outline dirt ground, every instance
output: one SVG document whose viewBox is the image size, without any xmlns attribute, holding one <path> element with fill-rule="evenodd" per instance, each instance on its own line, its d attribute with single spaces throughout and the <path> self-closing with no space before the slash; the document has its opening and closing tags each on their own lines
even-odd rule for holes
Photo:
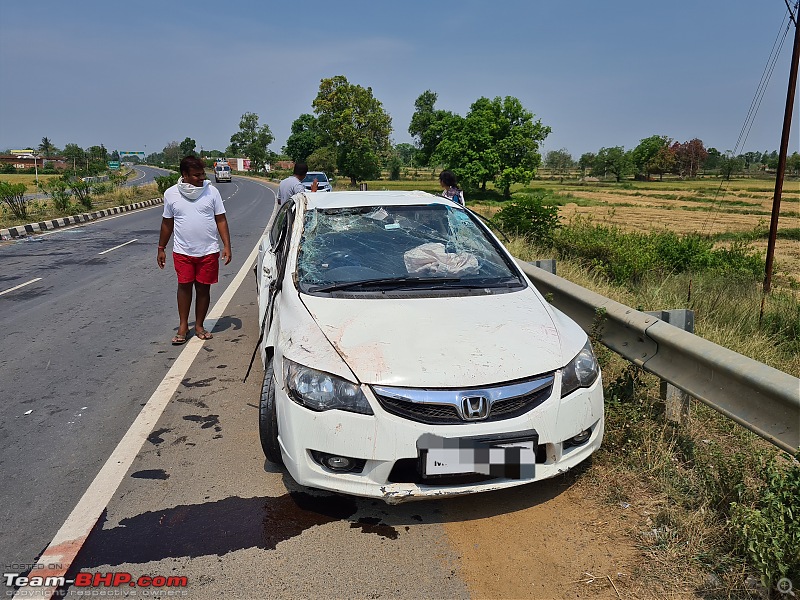
<svg viewBox="0 0 800 600">
<path fill-rule="evenodd" d="M 556 479 L 490 494 L 485 498 L 467 497 L 454 501 L 447 511 L 459 517 L 446 523 L 446 530 L 451 544 L 460 555 L 461 573 L 475 599 L 511 599 L 522 598 L 539 600 L 644 598 L 650 596 L 638 585 L 636 575 L 645 557 L 635 546 L 629 523 L 621 508 L 617 511 L 586 494 L 582 486 L 570 485 L 563 479 Z M 485 501 L 494 505 L 494 517 L 478 517 L 482 510 L 476 503 Z"/>
</svg>

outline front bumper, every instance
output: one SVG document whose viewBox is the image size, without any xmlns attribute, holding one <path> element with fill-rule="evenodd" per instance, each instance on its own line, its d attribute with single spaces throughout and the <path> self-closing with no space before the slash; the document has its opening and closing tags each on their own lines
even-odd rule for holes
<svg viewBox="0 0 800 600">
<path fill-rule="evenodd" d="M 285 466 L 296 482 L 304 486 L 365 497 L 380 498 L 391 504 L 417 499 L 462 495 L 517 486 L 556 476 L 573 468 L 590 456 L 601 445 L 604 429 L 602 382 L 600 376 L 590 388 L 580 389 L 563 399 L 559 399 L 560 377 L 556 378 L 551 397 L 529 412 L 517 417 L 499 421 L 453 425 L 433 425 L 416 422 L 385 412 L 368 386 L 362 386 L 375 414 L 370 416 L 335 410 L 314 413 L 289 399 L 277 373 L 276 390 L 280 444 Z M 523 479 L 497 478 L 464 483 L 398 477 L 398 466 L 414 465 L 419 457 L 417 442 L 425 433 L 447 438 L 487 436 L 515 433 L 536 430 L 539 445 L 534 476 Z M 313 458 L 312 451 L 365 460 L 362 472 L 336 472 L 324 467 Z M 565 442 L 586 429 L 592 430 L 589 439 L 580 445 L 572 446 Z"/>
</svg>

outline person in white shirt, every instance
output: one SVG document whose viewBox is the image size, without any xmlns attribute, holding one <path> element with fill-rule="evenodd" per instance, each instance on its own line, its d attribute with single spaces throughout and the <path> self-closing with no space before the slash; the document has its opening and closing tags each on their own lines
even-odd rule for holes
<svg viewBox="0 0 800 600">
<path fill-rule="evenodd" d="M 177 333 L 172 339 L 172 345 L 180 345 L 186 342 L 189 336 L 189 315 L 194 289 L 195 293 L 195 335 L 202 340 L 212 339 L 213 335 L 202 326 L 210 305 L 210 285 L 218 282 L 219 262 L 220 258 L 228 265 L 232 259 L 230 236 L 223 201 L 218 191 L 206 178 L 203 160 L 195 156 L 187 156 L 182 159 L 180 165 L 181 176 L 177 184 L 167 189 L 164 194 L 164 203 L 157 258 L 157 265 L 163 270 L 166 262 L 166 246 L 174 231 L 173 260 L 178 279 L 177 303 L 180 322 Z M 223 244 L 223 248 L 220 254 L 217 233 Z"/>
<path fill-rule="evenodd" d="M 306 191 L 302 182 L 308 172 L 308 167 L 306 163 L 299 162 L 294 165 L 293 173 L 294 174 L 280 181 L 277 197 L 277 204 L 280 206 L 295 194 Z M 316 179 L 312 183 L 311 192 L 317 191 L 318 183 Z"/>
</svg>

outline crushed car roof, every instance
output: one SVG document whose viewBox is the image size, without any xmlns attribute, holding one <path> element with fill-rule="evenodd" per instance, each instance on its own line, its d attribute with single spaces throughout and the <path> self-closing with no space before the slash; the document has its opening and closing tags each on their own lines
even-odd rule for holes
<svg viewBox="0 0 800 600">
<path fill-rule="evenodd" d="M 311 210 L 316 209 L 339 208 L 381 205 L 405 205 L 440 204 L 462 208 L 461 206 L 443 197 L 420 191 L 340 191 L 338 192 L 318 192 L 312 193 L 308 192 L 304 194 L 307 199 L 307 209 Z"/>
</svg>

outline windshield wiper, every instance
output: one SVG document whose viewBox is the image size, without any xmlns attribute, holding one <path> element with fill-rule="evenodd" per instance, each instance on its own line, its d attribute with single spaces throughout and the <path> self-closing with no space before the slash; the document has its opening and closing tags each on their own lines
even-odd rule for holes
<svg viewBox="0 0 800 600">
<path fill-rule="evenodd" d="M 356 287 L 402 286 L 410 284 L 416 286 L 422 284 L 422 285 L 437 284 L 451 282 L 459 282 L 462 278 L 454 277 L 425 277 L 404 276 L 400 277 L 389 277 L 343 282 L 325 285 L 309 287 L 308 292 L 325 292 L 341 290 Z"/>
</svg>

